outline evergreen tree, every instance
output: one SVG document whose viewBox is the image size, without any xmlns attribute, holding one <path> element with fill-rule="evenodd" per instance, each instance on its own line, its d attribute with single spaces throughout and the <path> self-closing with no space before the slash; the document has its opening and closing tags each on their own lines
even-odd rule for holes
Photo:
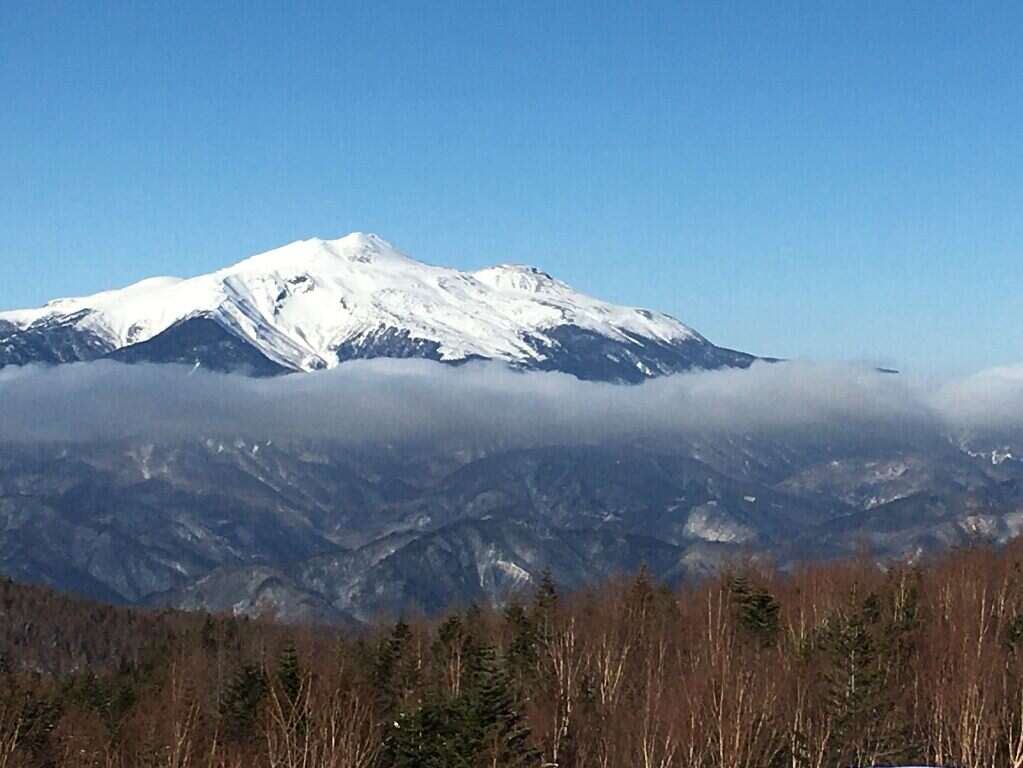
<svg viewBox="0 0 1023 768">
<path fill-rule="evenodd" d="M 911 758 L 919 755 L 919 736 L 912 727 L 910 714 L 900 708 L 898 692 L 912 685 L 911 666 L 918 649 L 918 631 L 920 627 L 919 604 L 919 574 L 892 571 L 885 591 L 880 595 L 870 594 L 864 606 L 864 614 L 874 633 L 879 672 L 877 706 L 885 727 L 884 741 L 889 759 L 907 762 Z"/>
<path fill-rule="evenodd" d="M 200 631 L 201 639 L 201 645 L 206 652 L 212 652 L 216 647 L 216 626 L 212 617 L 207 615 Z"/>
<path fill-rule="evenodd" d="M 532 621 L 539 638 L 548 637 L 551 631 L 553 619 L 559 603 L 559 595 L 551 571 L 548 566 L 542 573 L 540 583 L 534 595 Z"/>
<path fill-rule="evenodd" d="M 504 612 L 504 621 L 509 630 L 511 635 L 506 655 L 506 661 L 511 679 L 521 688 L 524 682 L 533 674 L 537 657 L 536 642 L 536 629 L 522 605 L 514 602 L 507 606 Z"/>
<path fill-rule="evenodd" d="M 403 619 L 399 619 L 388 636 L 384 639 L 379 648 L 374 667 L 374 683 L 379 686 L 386 686 L 390 683 L 400 660 L 411 637 L 411 628 Z"/>
<path fill-rule="evenodd" d="M 556 609 L 559 599 L 557 588 L 549 565 L 542 571 L 540 583 L 534 595 L 534 612 L 538 614 L 546 614 L 551 612 Z"/>
<path fill-rule="evenodd" d="M 221 705 L 221 717 L 224 731 L 228 737 L 240 741 L 246 740 L 251 736 L 260 705 L 266 693 L 266 683 L 260 669 L 253 665 L 244 665 L 230 681 L 225 691 Z"/>
<path fill-rule="evenodd" d="M 383 764 L 388 768 L 427 768 L 436 762 L 431 759 L 437 733 L 436 727 L 425 727 L 426 716 L 422 705 L 411 712 L 399 712 L 388 725 L 383 752 Z"/>
<path fill-rule="evenodd" d="M 1005 634 L 1005 641 L 1011 653 L 1018 653 L 1023 647 L 1023 611 L 1013 616 L 1007 623 Z"/>
<path fill-rule="evenodd" d="M 643 563 L 629 590 L 627 607 L 632 625 L 639 629 L 641 636 L 645 636 L 658 614 L 658 593 L 653 579 L 647 566 Z"/>
<path fill-rule="evenodd" d="M 296 648 L 293 644 L 288 644 L 282 652 L 278 660 L 277 669 L 277 680 L 285 697 L 293 709 L 298 703 L 302 685 L 302 672 Z"/>
<path fill-rule="evenodd" d="M 824 647 L 829 663 L 824 674 L 825 689 L 824 702 L 834 725 L 834 759 L 843 764 L 855 764 L 878 755 L 894 757 L 907 748 L 905 738 L 893 716 L 883 674 L 884 660 L 878 640 L 871 631 L 870 616 L 861 609 L 838 614 L 832 618 L 825 636 Z"/>
<path fill-rule="evenodd" d="M 465 689 L 456 697 L 446 697 L 435 689 L 411 711 L 400 712 L 391 723 L 385 747 L 384 764 L 390 768 L 490 768 L 522 768 L 536 764 L 539 755 L 529 744 L 529 731 L 524 723 L 505 669 L 490 646 L 484 646 L 474 654 Z"/>
<path fill-rule="evenodd" d="M 406 691 L 413 689 L 417 671 L 412 664 L 407 663 L 408 650 L 412 639 L 411 627 L 401 618 L 395 625 L 390 634 L 380 645 L 374 667 L 373 676 L 373 683 L 378 696 L 382 712 L 389 716 L 397 711 Z"/>
<path fill-rule="evenodd" d="M 864 601 L 862 610 L 862 614 L 865 622 L 869 625 L 876 625 L 882 620 L 882 609 L 881 598 L 877 593 L 871 592 Z"/>
<path fill-rule="evenodd" d="M 465 628 L 460 616 L 455 614 L 448 617 L 440 626 L 437 631 L 438 641 L 444 646 L 449 647 L 461 642 L 465 634 Z"/>
<path fill-rule="evenodd" d="M 473 637 L 478 637 L 482 632 L 484 623 L 483 612 L 478 604 L 474 602 L 469 605 L 465 612 L 464 619 L 464 626 L 467 634 Z"/>
<path fill-rule="evenodd" d="M 481 654 L 479 671 L 475 689 L 472 693 L 472 711 L 474 724 L 478 730 L 480 744 L 478 754 L 477 765 L 484 766 L 492 765 L 513 768 L 535 764 L 539 755 L 529 744 L 529 730 L 522 718 L 505 669 L 499 662 L 493 650 L 488 648 Z"/>
<path fill-rule="evenodd" d="M 47 696 L 37 697 L 26 692 L 20 710 L 22 729 L 21 742 L 25 749 L 43 765 L 55 764 L 50 759 L 51 737 L 64 709 L 63 703 L 60 699 Z"/>
<path fill-rule="evenodd" d="M 727 581 L 739 625 L 745 634 L 763 647 L 771 645 L 776 639 L 779 628 L 778 617 L 780 606 L 768 590 L 752 586 L 745 575 L 737 575 Z"/>
<path fill-rule="evenodd" d="M 107 677 L 101 678 L 90 670 L 82 675 L 73 678 L 65 688 L 64 696 L 66 700 L 94 713 L 111 734 L 116 734 L 122 719 L 137 699 L 133 683 L 130 677 L 119 679 Z"/>
<path fill-rule="evenodd" d="M 877 681 L 876 658 L 872 639 L 861 616 L 854 615 L 850 617 L 840 616 L 834 621 L 826 641 L 832 664 L 827 676 L 828 688 L 827 701 L 842 731 L 855 726 L 870 718 Z"/>
</svg>

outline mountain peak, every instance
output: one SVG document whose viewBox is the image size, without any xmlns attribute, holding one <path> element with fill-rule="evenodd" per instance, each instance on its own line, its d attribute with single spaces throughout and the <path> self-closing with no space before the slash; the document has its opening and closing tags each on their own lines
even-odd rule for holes
<svg viewBox="0 0 1023 768">
<path fill-rule="evenodd" d="M 481 282 L 493 288 L 509 291 L 527 293 L 539 293 L 546 290 L 572 290 L 565 284 L 560 282 L 547 273 L 534 266 L 519 264 L 509 264 L 505 263 L 473 272 L 474 277 Z"/>
<path fill-rule="evenodd" d="M 396 248 L 386 240 L 376 234 L 356 231 L 332 240 L 315 239 L 308 241 L 328 250 L 338 256 L 346 258 L 358 258 L 367 256 L 392 255 L 400 255 Z"/>
<path fill-rule="evenodd" d="M 330 242 L 338 244 L 343 244 L 347 246 L 365 248 L 382 248 L 394 250 L 394 247 L 387 241 L 375 233 L 371 233 L 359 231 L 354 231 Z"/>
<path fill-rule="evenodd" d="M 400 252 L 388 241 L 374 233 L 353 232 L 338 239 L 327 241 L 318 241 L 321 245 L 332 253 L 342 258 L 368 263 L 378 258 L 398 259 L 404 261 L 413 261 Z"/>
<path fill-rule="evenodd" d="M 339 238 L 300 240 L 251 257 L 219 271 L 185 280 L 157 279 L 91 297 L 65 300 L 31 312 L 0 313 L 0 319 L 34 334 L 32 343 L 64 344 L 57 332 L 83 335 L 82 349 L 117 351 L 173 333 L 178 335 L 154 344 L 163 361 L 210 357 L 240 341 L 283 370 L 306 371 L 332 367 L 358 357 L 422 357 L 453 363 L 474 359 L 500 360 L 517 367 L 568 372 L 584 378 L 634 381 L 687 368 L 750 364 L 753 357 L 716 348 L 691 329 L 665 314 L 616 305 L 585 295 L 533 265 L 503 264 L 471 273 L 422 263 L 405 255 L 377 234 L 354 232 Z M 0 340 L 0 365 L 32 359 L 26 338 Z M 203 332 L 182 329 L 182 322 L 202 318 Z M 145 361 L 147 351 L 132 350 L 128 358 Z M 218 325 L 230 338 L 215 333 L 208 322 Z M 235 359 L 251 359 L 252 354 L 237 352 Z"/>
<path fill-rule="evenodd" d="M 252 256 L 220 272 L 283 270 L 306 269 L 310 271 L 333 272 L 340 266 L 352 263 L 369 264 L 379 260 L 398 261 L 411 261 L 387 241 L 374 233 L 354 232 L 342 237 L 330 240 L 315 238 L 295 241 L 284 246 Z"/>
</svg>

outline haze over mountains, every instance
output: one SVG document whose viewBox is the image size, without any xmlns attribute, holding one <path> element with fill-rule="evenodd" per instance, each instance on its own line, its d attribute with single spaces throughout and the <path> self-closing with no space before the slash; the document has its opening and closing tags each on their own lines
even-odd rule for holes
<svg viewBox="0 0 1023 768">
<path fill-rule="evenodd" d="M 303 240 L 190 281 L 158 277 L 121 290 L 0 315 L 0 573 L 109 600 L 255 613 L 268 610 L 288 619 L 348 622 L 475 601 L 501 602 L 548 567 L 569 587 L 646 564 L 656 576 L 674 582 L 697 578 L 733 555 L 768 555 L 782 564 L 849 555 L 866 545 L 879 557 L 916 557 L 951 545 L 1004 540 L 1023 529 L 1023 378 L 1016 369 L 997 370 L 936 389 L 855 366 L 771 362 L 719 347 L 670 316 L 590 299 L 533 267 L 504 266 L 468 273 L 416 263 L 376 236 L 356 234 L 335 241 Z"/>
</svg>

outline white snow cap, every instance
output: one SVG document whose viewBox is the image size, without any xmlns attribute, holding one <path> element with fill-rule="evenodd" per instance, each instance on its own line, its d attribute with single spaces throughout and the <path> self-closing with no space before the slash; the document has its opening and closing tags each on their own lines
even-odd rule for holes
<svg viewBox="0 0 1023 768">
<path fill-rule="evenodd" d="M 624 342 L 636 337 L 672 343 L 702 337 L 669 315 L 605 303 L 583 294 L 534 267 L 507 264 L 470 272 L 428 265 L 409 258 L 376 234 L 356 232 L 335 240 L 305 239 L 249 258 L 217 272 L 185 280 L 167 277 L 148 279 L 128 287 L 86 297 L 56 300 L 39 309 L 0 313 L 0 319 L 22 327 L 82 314 L 73 322 L 104 337 L 115 349 L 152 338 L 180 320 L 201 315 L 218 319 L 278 363 L 302 371 L 338 365 L 337 348 L 384 329 L 407 333 L 410 338 L 438 343 L 442 359 L 455 360 L 476 356 L 518 363 L 542 357 L 523 337 L 544 337 L 546 331 L 562 325 L 574 325 Z"/>
</svg>

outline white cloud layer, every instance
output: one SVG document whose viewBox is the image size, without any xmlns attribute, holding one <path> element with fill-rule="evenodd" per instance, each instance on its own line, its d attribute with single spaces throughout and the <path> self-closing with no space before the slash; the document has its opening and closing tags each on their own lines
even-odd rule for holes
<svg viewBox="0 0 1023 768">
<path fill-rule="evenodd" d="M 272 439 L 309 438 L 368 444 L 443 441 L 537 444 L 681 435 L 714 431 L 771 434 L 905 433 L 912 430 L 1017 428 L 1023 425 L 1023 367 L 996 369 L 938 387 L 919 386 L 906 378 L 856 366 L 806 363 L 756 364 L 750 369 L 681 374 L 630 386 L 585 382 L 557 373 L 517 373 L 495 364 L 475 364 L 454 368 L 423 360 L 354 361 L 331 371 L 266 379 L 208 373 L 177 366 L 125 365 L 109 362 L 0 370 L 0 441 L 85 441 L 110 438 L 233 435 Z"/>
</svg>

